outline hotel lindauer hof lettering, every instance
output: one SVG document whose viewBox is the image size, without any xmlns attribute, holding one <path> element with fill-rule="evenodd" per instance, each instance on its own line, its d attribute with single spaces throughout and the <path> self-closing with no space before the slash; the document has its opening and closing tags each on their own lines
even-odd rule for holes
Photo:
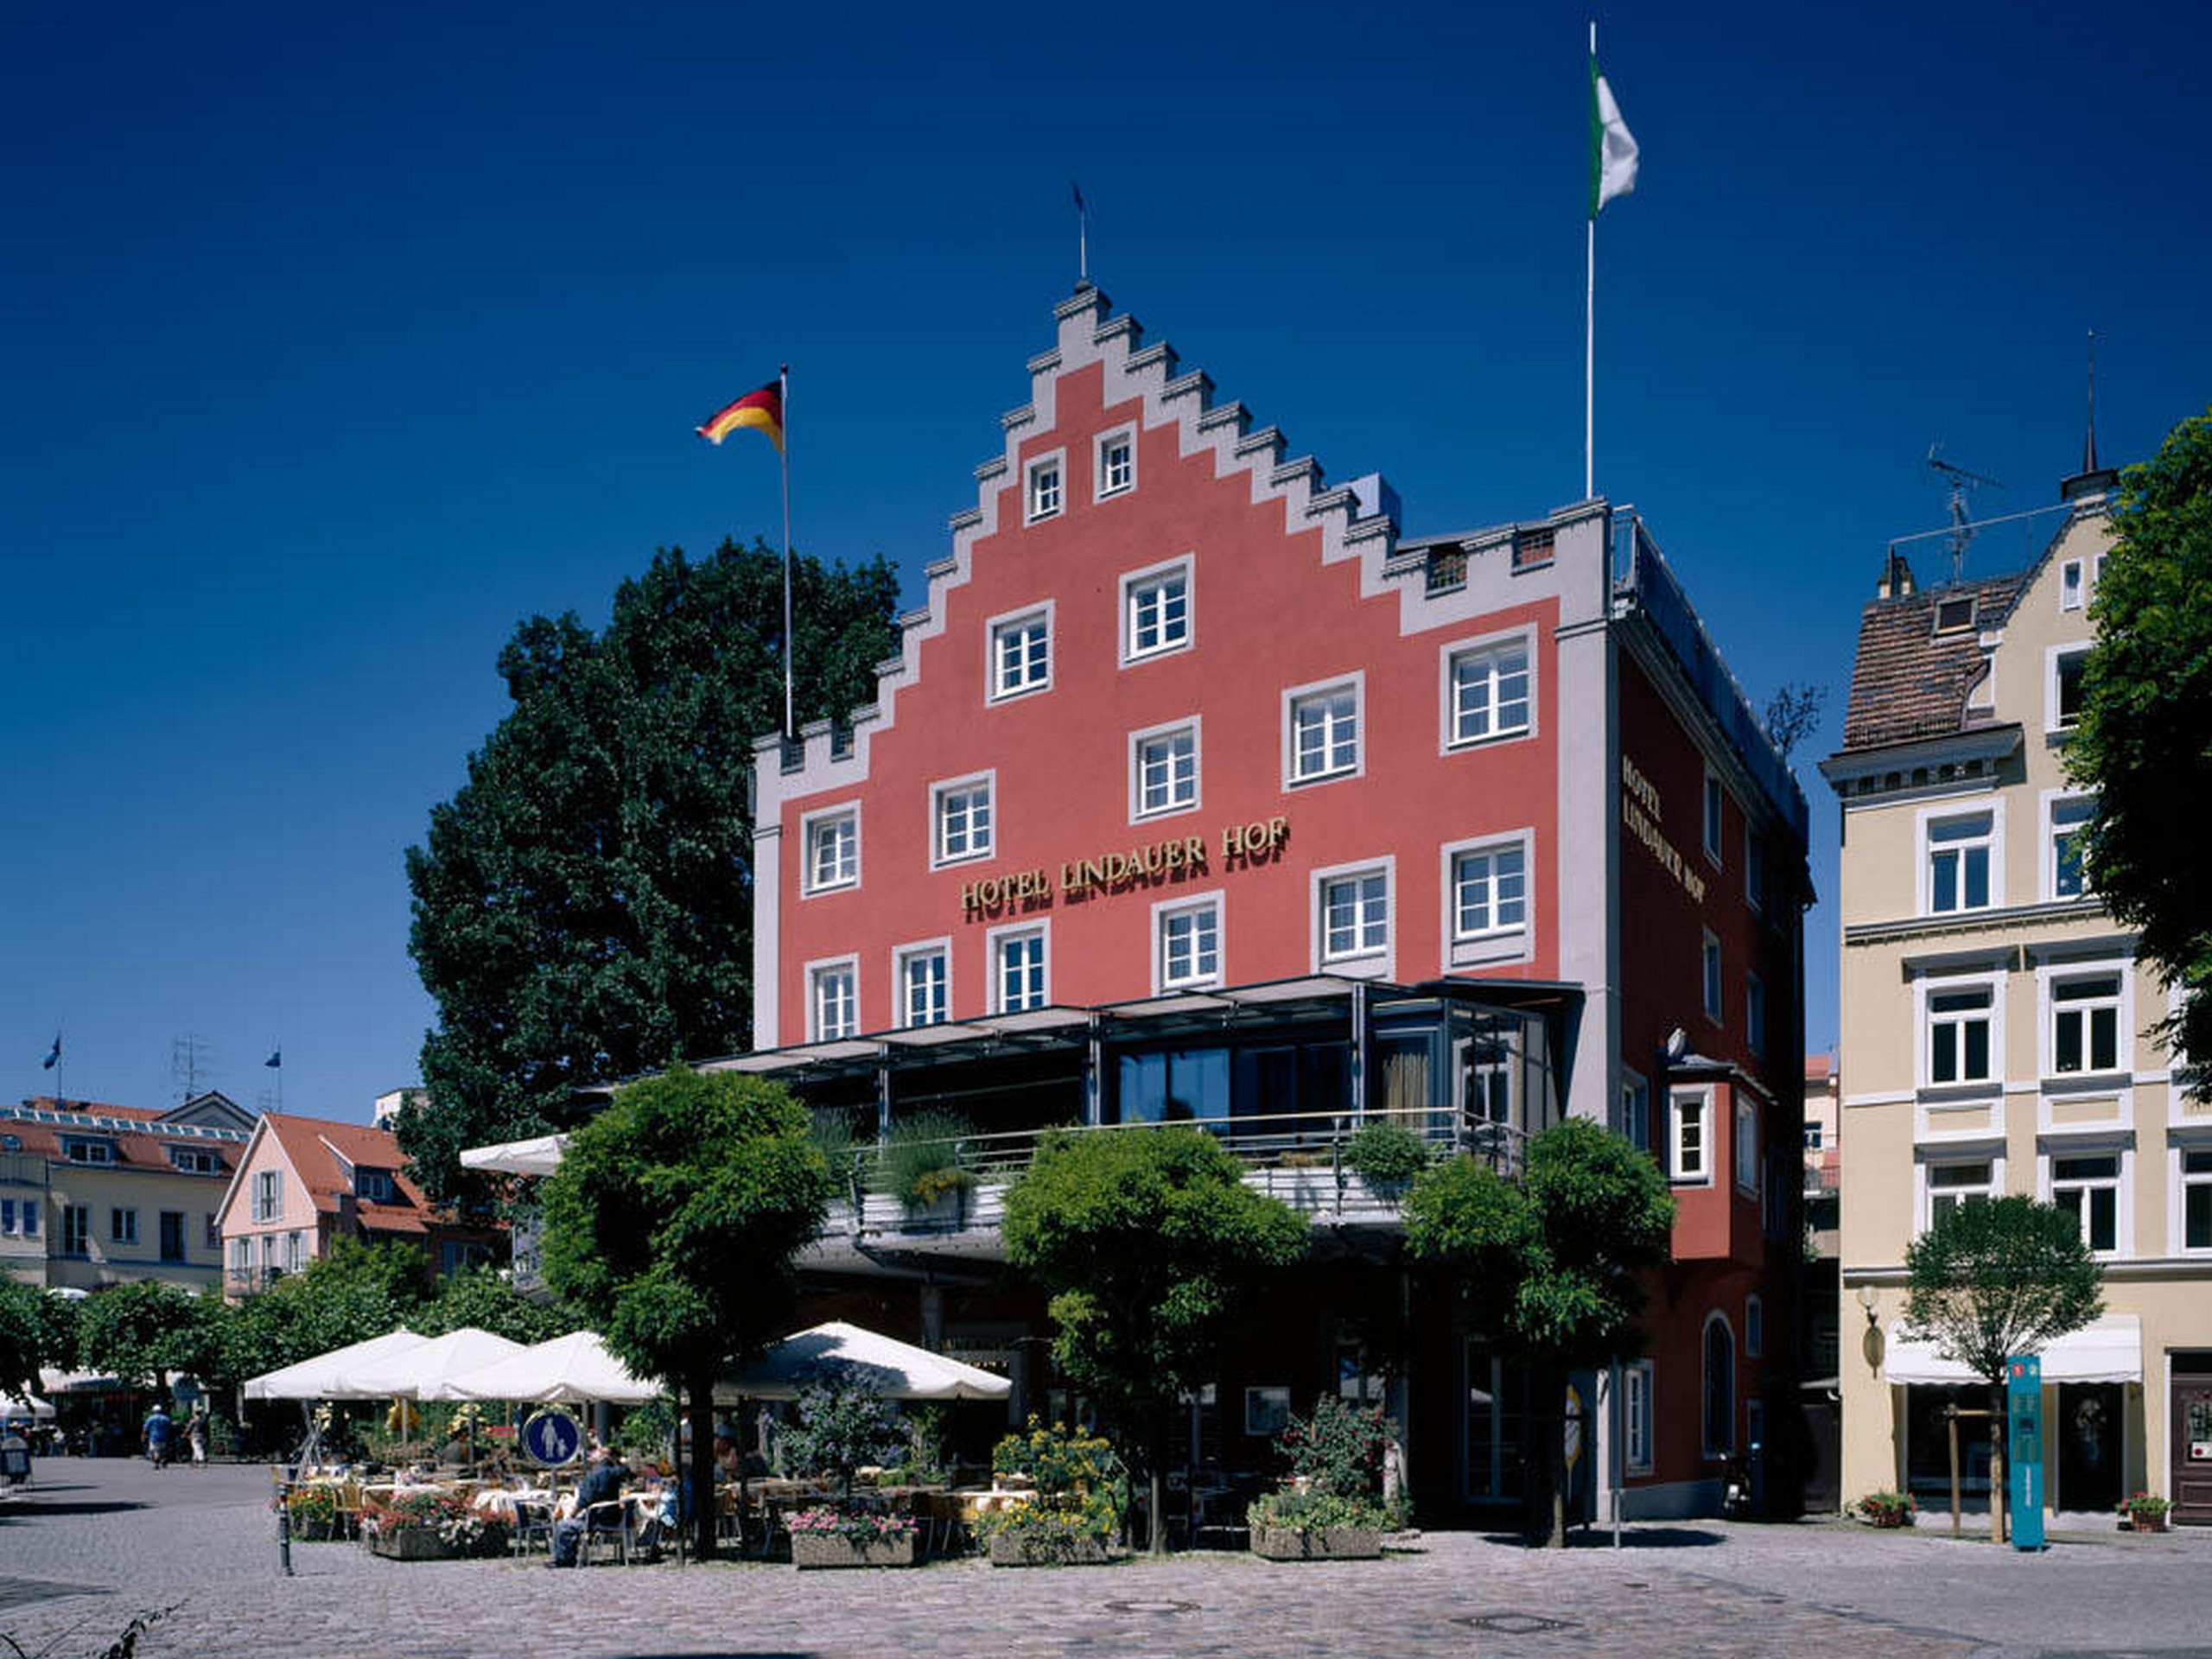
<svg viewBox="0 0 2212 1659">
<path fill-rule="evenodd" d="M 1642 842 L 1662 865 L 1682 887 L 1694 902 L 1702 903 L 1707 883 L 1684 860 L 1658 828 L 1662 814 L 1661 796 L 1656 787 L 1624 753 L 1622 759 L 1622 817 L 1631 835 Z"/>
<path fill-rule="evenodd" d="M 961 906 L 966 919 L 1000 915 L 1010 910 L 1041 907 L 1058 898 L 1072 901 L 1209 873 L 1213 848 L 1205 836 L 1191 835 L 1061 862 L 1057 872 L 1041 868 L 963 883 Z M 1290 823 L 1285 816 L 1224 827 L 1217 836 L 1218 855 L 1224 870 L 1239 869 L 1274 861 L 1287 841 Z"/>
</svg>

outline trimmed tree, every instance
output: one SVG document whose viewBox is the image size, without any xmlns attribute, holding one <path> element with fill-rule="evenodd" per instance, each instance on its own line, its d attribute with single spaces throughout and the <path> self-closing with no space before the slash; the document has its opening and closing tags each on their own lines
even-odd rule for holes
<svg viewBox="0 0 2212 1659">
<path fill-rule="evenodd" d="M 1654 1160 L 1623 1138 L 1587 1120 L 1569 1118 L 1535 1137 L 1528 1145 L 1525 1172 L 1516 1181 L 1503 1176 L 1487 1162 L 1467 1155 L 1433 1167 L 1417 1179 L 1403 1205 L 1408 1249 L 1414 1260 L 1444 1268 L 1481 1309 L 1508 1349 L 1529 1365 L 1531 1394 L 1530 1531 L 1554 1548 L 1565 1545 L 1563 1401 L 1570 1371 L 1603 1365 L 1641 1351 L 1644 1272 L 1668 1261 L 1676 1205 Z"/>
<path fill-rule="evenodd" d="M 1096 1398 L 1123 1432 L 1139 1439 L 1149 1485 L 1152 1554 L 1165 1554 L 1165 1466 L 1173 1412 L 1180 1395 L 1212 1375 L 1224 1324 L 1259 1274 L 1301 1260 L 1308 1243 L 1308 1224 L 1287 1205 L 1243 1185 L 1242 1165 L 1211 1135 L 1191 1127 L 1060 1132 L 1042 1138 L 1033 1163 L 1007 1192 L 1002 1232 L 1008 1261 L 1052 1292 L 1049 1312 L 1058 1329 L 1052 1353 L 1062 1371 Z"/>
<path fill-rule="evenodd" d="M 823 1160 L 810 1138 L 807 1109 L 781 1086 L 736 1073 L 704 1074 L 680 1068 L 623 1087 L 606 1110 L 574 1132 L 557 1171 L 543 1183 L 543 1257 L 549 1282 L 596 1323 L 610 1349 L 638 1374 L 665 1379 L 686 1407 L 692 1429 L 687 1477 L 698 1554 L 711 1556 L 715 1547 L 712 1455 L 713 1388 L 721 1372 L 755 1357 L 787 1330 L 797 1294 L 795 1256 L 820 1230 L 831 1187 Z"/>
<path fill-rule="evenodd" d="M 113 1285 L 88 1297 L 80 1304 L 78 1320 L 79 1362 L 85 1369 L 111 1374 L 130 1387 L 163 1390 L 163 1371 L 172 1369 L 193 1369 L 185 1355 L 200 1356 L 193 1338 L 204 1323 L 201 1301 L 174 1286 L 155 1280 Z"/>
<path fill-rule="evenodd" d="M 1915 1339 L 1930 1342 L 1937 1352 L 1973 1372 L 1987 1384 L 1992 1420 L 1990 1478 L 1993 1541 L 2004 1538 L 2005 1452 L 2002 1435 L 2007 1362 L 2012 1356 L 2037 1352 L 2052 1339 L 2087 1325 L 2102 1313 L 2102 1271 L 2082 1235 L 2081 1218 L 2069 1211 L 2018 1195 L 1957 1205 L 1907 1248 L 1906 1327 Z"/>
<path fill-rule="evenodd" d="M 76 1322 L 74 1305 L 39 1287 L 0 1276 L 0 1393 L 36 1393 L 41 1367 L 67 1368 L 76 1355 Z"/>
<path fill-rule="evenodd" d="M 2212 887 L 2202 880 L 2197 809 L 2212 793 L 2212 413 L 2187 419 L 2172 429 L 2153 461 L 2126 469 L 2112 517 L 2117 539 L 2098 576 L 2092 613 L 2099 631 L 2085 666 L 2082 716 L 2065 753 L 2069 777 L 2098 794 L 2086 855 L 2095 893 L 2115 918 L 2139 932 L 2137 955 L 2183 991 L 2179 1008 L 2158 1028 L 2170 1047 L 2195 1055 L 2212 1054 Z M 2202 1098 L 2212 1087 L 2212 1071 L 2199 1068 L 2191 1088 Z"/>
<path fill-rule="evenodd" d="M 667 550 L 616 593 L 610 622 L 596 632 L 571 615 L 524 622 L 498 659 L 513 706 L 468 763 L 467 784 L 432 812 L 426 842 L 406 855 L 413 914 L 410 949 L 439 1015 L 421 1054 L 428 1100 L 403 1108 L 396 1128 L 419 1180 L 435 1200 L 480 1202 L 488 1189 L 458 1165 L 464 1147 L 571 1127 L 580 1087 L 741 1051 L 750 1046 L 753 821 L 749 794 L 753 741 L 783 724 L 782 555 L 727 542 L 705 561 Z M 799 720 L 842 715 L 874 696 L 874 667 L 896 649 L 897 574 L 880 558 L 851 571 L 801 557 L 792 568 L 794 671 Z"/>
</svg>

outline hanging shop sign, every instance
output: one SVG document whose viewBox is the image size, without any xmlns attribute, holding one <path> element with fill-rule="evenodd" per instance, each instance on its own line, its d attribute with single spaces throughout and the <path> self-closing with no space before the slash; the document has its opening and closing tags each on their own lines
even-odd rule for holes
<svg viewBox="0 0 2212 1659">
<path fill-rule="evenodd" d="M 1058 900 L 1075 901 L 1121 893 L 1212 873 L 1217 857 L 1222 871 L 1231 872 L 1272 863 L 1281 854 L 1291 834 L 1287 816 L 1224 826 L 1214 834 L 1172 837 L 1120 850 L 1104 851 L 1061 862 L 1057 869 L 1043 867 L 963 883 L 960 902 L 964 919 L 974 920 L 1044 907 Z"/>
</svg>

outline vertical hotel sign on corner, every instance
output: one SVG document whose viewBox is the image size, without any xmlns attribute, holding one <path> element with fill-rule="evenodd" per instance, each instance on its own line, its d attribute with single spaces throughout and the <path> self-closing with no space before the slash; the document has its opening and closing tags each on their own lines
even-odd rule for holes
<svg viewBox="0 0 2212 1659">
<path fill-rule="evenodd" d="M 1695 903 L 1702 904 L 1707 884 L 1667 838 L 1661 826 L 1663 822 L 1662 799 L 1656 786 L 1626 754 L 1622 755 L 1622 819 L 1630 836 L 1643 844 Z"/>
</svg>

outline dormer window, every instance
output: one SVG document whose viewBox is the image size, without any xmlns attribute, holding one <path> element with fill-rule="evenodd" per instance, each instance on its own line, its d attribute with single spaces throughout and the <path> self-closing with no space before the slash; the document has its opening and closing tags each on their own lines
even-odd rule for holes
<svg viewBox="0 0 2212 1659">
<path fill-rule="evenodd" d="M 1974 626 L 1975 600 L 1973 594 L 1939 600 L 1936 607 L 1934 632 L 1939 635 L 1970 630 Z"/>
<path fill-rule="evenodd" d="M 68 1162 L 89 1165 L 111 1165 L 116 1162 L 113 1144 L 106 1141 L 74 1137 L 64 1137 L 62 1143 L 64 1156 Z"/>
<path fill-rule="evenodd" d="M 353 1181 L 355 1195 L 361 1201 L 388 1204 L 394 1201 L 397 1193 L 391 1172 L 380 1169 L 356 1166 Z"/>
<path fill-rule="evenodd" d="M 219 1174 L 221 1167 L 219 1155 L 210 1150 L 194 1147 L 172 1147 L 168 1150 L 172 1166 L 182 1173 L 207 1175 Z"/>
</svg>

